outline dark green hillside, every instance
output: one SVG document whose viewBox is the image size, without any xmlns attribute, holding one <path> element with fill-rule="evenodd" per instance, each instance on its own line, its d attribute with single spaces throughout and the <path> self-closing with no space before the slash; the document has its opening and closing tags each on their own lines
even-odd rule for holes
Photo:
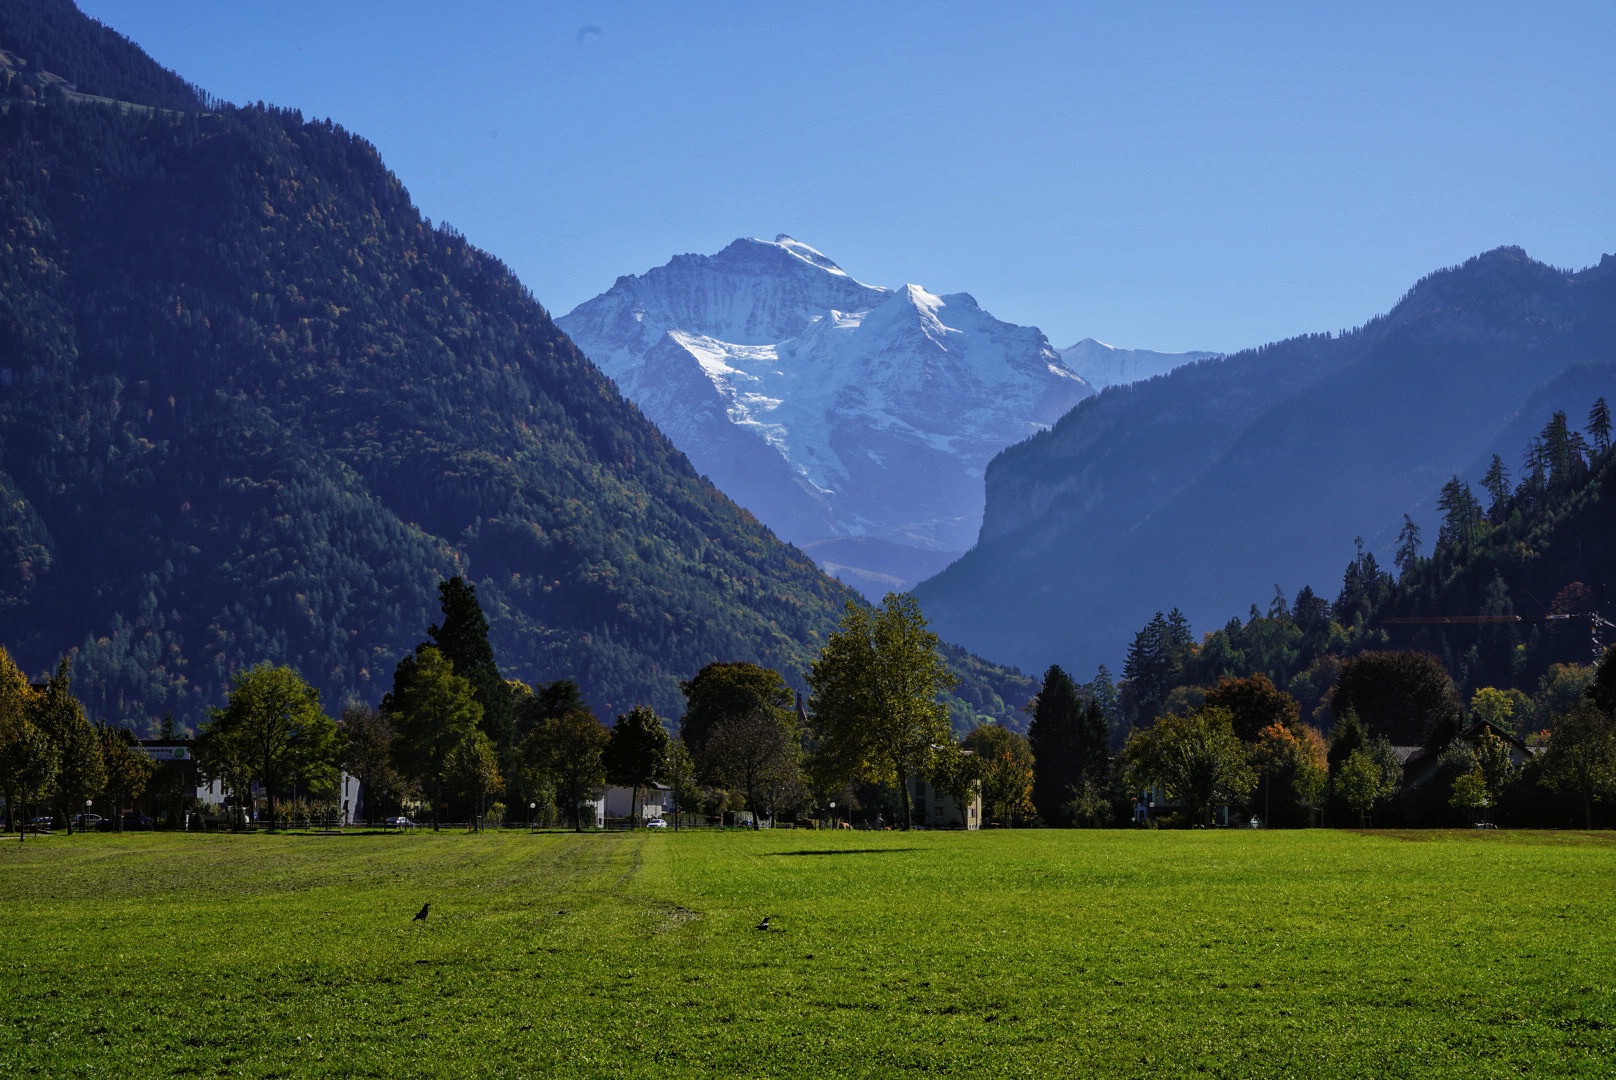
<svg viewBox="0 0 1616 1080">
<path fill-rule="evenodd" d="M 1412 561 L 1370 614 L 1370 624 L 1359 636 L 1404 647 L 1428 649 L 1442 658 L 1464 689 L 1485 685 L 1533 688 L 1553 663 L 1588 663 L 1598 656 L 1594 643 L 1616 644 L 1616 632 L 1588 617 L 1612 618 L 1616 569 L 1616 454 L 1579 430 L 1581 418 L 1560 415 L 1532 440 L 1525 465 L 1505 464 L 1519 482 L 1497 488 L 1502 497 L 1449 485 L 1455 498 L 1428 553 Z M 1574 368 L 1566 380 L 1616 390 L 1616 368 Z M 1522 621 L 1463 625 L 1400 621 L 1458 616 L 1517 617 Z"/>
<path fill-rule="evenodd" d="M 852 595 L 719 494 L 555 328 L 546 312 L 499 261 L 422 218 L 370 145 L 332 124 L 265 107 L 140 113 L 70 97 L 14 93 L 0 114 L 0 640 L 31 671 L 76 648 L 75 689 L 98 716 L 195 720 L 221 699 L 232 669 L 265 660 L 296 666 L 333 702 L 381 697 L 398 658 L 437 616 L 437 580 L 461 572 L 477 583 L 503 670 L 527 681 L 575 677 L 598 708 L 611 712 L 642 700 L 677 716 L 679 682 L 713 659 L 749 659 L 798 677 Z M 107 32 L 78 15 L 59 36 L 56 3 L 0 7 L 0 45 L 38 69 L 38 56 L 81 57 L 80 85 L 177 106 L 183 89 L 130 45 L 109 60 L 83 43 Z M 991 706 L 996 693 L 981 677 L 968 689 Z"/>
<path fill-rule="evenodd" d="M 1465 702 L 1479 687 L 1511 688 L 1542 697 L 1556 681 L 1556 665 L 1588 665 L 1616 640 L 1616 544 L 1616 451 L 1610 444 L 1608 400 L 1616 400 L 1616 364 L 1569 368 L 1545 393 L 1590 389 L 1609 396 L 1589 395 L 1585 426 L 1561 410 L 1531 439 L 1519 470 L 1500 459 L 1478 491 L 1454 477 L 1443 487 L 1438 528 L 1422 533 L 1405 525 L 1392 566 L 1362 548 L 1338 580 L 1301 589 L 1291 600 L 1281 594 L 1209 632 L 1196 634 L 1179 611 L 1157 615 L 1133 637 L 1124 671 L 1123 702 L 1132 721 L 1142 723 L 1198 697 L 1221 679 L 1263 675 L 1298 699 L 1304 716 L 1329 725 L 1328 698 L 1342 661 L 1370 650 L 1421 651 L 1435 655 L 1453 678 Z M 1551 693 L 1535 721 L 1541 726 L 1558 718 Z"/>
<path fill-rule="evenodd" d="M 195 110 L 205 105 L 203 93 L 176 74 L 154 63 L 135 45 L 105 25 L 80 13 L 69 0 L 7 0 L 0 4 L 0 46 L 25 62 L 18 66 L 0 59 L 0 83 L 14 83 L 13 90 L 18 96 L 32 96 L 50 84 L 64 80 L 77 93 L 176 110 Z"/>
<path fill-rule="evenodd" d="M 1334 578 L 1356 534 L 1386 563 L 1404 512 L 1423 519 L 1443 481 L 1498 453 L 1516 455 L 1515 426 L 1526 409 L 1588 407 L 1555 395 L 1571 388 L 1558 380 L 1569 369 L 1616 359 L 1616 256 L 1576 273 L 1545 266 L 1518 249 L 1500 248 L 1420 281 L 1391 311 L 1355 331 L 1296 339 L 1194 365 L 1086 400 L 1046 432 L 999 454 L 986 471 L 986 512 L 977 548 L 915 590 L 942 635 L 1034 671 L 1052 662 L 1087 671 L 1102 662 L 1115 666 L 1128 635 L 1155 612 L 1179 607 L 1196 626 L 1214 624 L 1279 586 L 1287 593 Z"/>
</svg>

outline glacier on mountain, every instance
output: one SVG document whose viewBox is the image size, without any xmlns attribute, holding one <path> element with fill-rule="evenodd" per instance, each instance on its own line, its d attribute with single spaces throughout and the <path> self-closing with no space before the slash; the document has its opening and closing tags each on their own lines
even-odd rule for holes
<svg viewBox="0 0 1616 1080">
<path fill-rule="evenodd" d="M 999 322 L 965 293 L 938 295 L 912 284 L 896 290 L 860 283 L 822 253 L 785 235 L 773 240 L 739 239 L 715 255 L 681 255 L 643 275 L 622 277 L 609 289 L 558 320 L 559 325 L 718 486 L 780 535 L 811 552 L 825 567 L 871 595 L 907 588 L 974 543 L 983 513 L 983 470 L 996 452 L 1051 424 L 1094 389 L 1067 365 L 1038 329 Z"/>
</svg>

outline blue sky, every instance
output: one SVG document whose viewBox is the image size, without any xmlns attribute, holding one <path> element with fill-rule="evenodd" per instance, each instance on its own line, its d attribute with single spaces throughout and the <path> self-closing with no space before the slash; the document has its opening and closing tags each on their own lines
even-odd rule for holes
<svg viewBox="0 0 1616 1080">
<path fill-rule="evenodd" d="M 713 252 L 737 236 L 791 233 L 872 284 L 970 292 L 998 318 L 1041 327 L 1058 347 L 1088 335 L 1129 347 L 1232 350 L 1299 333 L 1351 327 L 1386 309 L 1424 273 L 1508 243 L 1552 264 L 1577 269 L 1616 249 L 1616 4 L 1387 3 L 661 4 L 568 0 L 547 3 L 320 0 L 80 0 L 82 7 L 209 92 L 236 102 L 262 100 L 331 118 L 374 142 L 423 210 L 504 259 L 555 315 L 678 252 Z"/>
</svg>

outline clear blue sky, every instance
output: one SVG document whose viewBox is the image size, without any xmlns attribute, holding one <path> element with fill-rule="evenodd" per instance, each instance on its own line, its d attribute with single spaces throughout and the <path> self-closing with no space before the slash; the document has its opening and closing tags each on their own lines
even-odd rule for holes
<svg viewBox="0 0 1616 1080">
<path fill-rule="evenodd" d="M 1351 327 L 1386 309 L 1422 274 L 1506 243 L 1560 267 L 1582 268 L 1616 245 L 1616 3 L 1430 3 L 695 3 L 292 0 L 81 0 L 82 7 L 206 90 L 235 102 L 262 100 L 329 117 L 374 142 L 423 210 L 504 259 L 555 315 L 678 252 L 713 252 L 737 236 L 791 233 L 870 283 L 970 292 L 999 318 L 1041 327 L 1058 347 L 1087 336 L 1138 348 L 1231 350 L 1298 333 Z"/>
</svg>

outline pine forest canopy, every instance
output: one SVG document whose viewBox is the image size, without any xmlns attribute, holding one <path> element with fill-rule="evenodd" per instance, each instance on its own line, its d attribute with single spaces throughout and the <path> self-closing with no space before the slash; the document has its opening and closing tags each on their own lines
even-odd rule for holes
<svg viewBox="0 0 1616 1080">
<path fill-rule="evenodd" d="M 62 0 L 26 0 L 0 5 L 0 45 L 12 58 L 0 76 L 0 637 L 28 671 L 43 671 L 72 651 L 75 688 L 93 716 L 151 722 L 167 713 L 193 726 L 225 698 L 233 673 L 261 662 L 301 672 L 329 704 L 376 701 L 438 607 L 437 583 L 459 575 L 476 586 L 501 670 L 534 685 L 571 677 L 604 715 L 641 703 L 677 716 L 681 682 L 712 660 L 751 660 L 800 679 L 852 594 L 718 493 L 556 329 L 545 310 L 498 260 L 422 217 L 371 145 L 328 121 L 307 121 L 294 111 L 216 103 Z M 1015 713 L 1031 682 L 953 650 L 949 659 L 965 680 L 950 702 L 957 726 Z"/>
<path fill-rule="evenodd" d="M 1142 723 L 1204 695 L 1213 705 L 1217 680 L 1257 676 L 1290 693 L 1303 715 L 1329 727 L 1329 704 L 1350 704 L 1377 734 L 1404 745 L 1439 744 L 1451 736 L 1460 701 L 1503 701 L 1490 709 L 1495 723 L 1510 727 L 1514 702 L 1537 697 L 1547 715 L 1563 714 L 1555 684 L 1567 673 L 1593 661 L 1612 636 L 1609 585 L 1616 580 L 1616 460 L 1611 447 L 1608 403 L 1600 396 L 1588 408 L 1584 426 L 1559 410 L 1524 446 L 1518 470 L 1494 456 L 1479 494 L 1455 476 L 1442 487 L 1440 528 L 1427 552 L 1419 527 L 1405 517 L 1394 566 L 1385 568 L 1360 542 L 1333 601 L 1305 586 L 1291 600 L 1278 592 L 1268 605 L 1197 638 L 1183 614 L 1157 615 L 1135 635 L 1128 654 L 1123 697 L 1132 721 Z M 1401 688 L 1390 695 L 1406 712 L 1367 706 L 1360 696 L 1385 693 L 1398 680 Z"/>
</svg>

